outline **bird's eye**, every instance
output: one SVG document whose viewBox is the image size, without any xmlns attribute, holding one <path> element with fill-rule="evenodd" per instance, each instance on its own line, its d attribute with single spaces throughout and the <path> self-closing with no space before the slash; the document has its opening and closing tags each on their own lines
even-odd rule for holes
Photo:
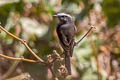
<svg viewBox="0 0 120 80">
<path fill-rule="evenodd" d="M 60 17 L 64 17 L 66 16 L 62 16 Z"/>
</svg>

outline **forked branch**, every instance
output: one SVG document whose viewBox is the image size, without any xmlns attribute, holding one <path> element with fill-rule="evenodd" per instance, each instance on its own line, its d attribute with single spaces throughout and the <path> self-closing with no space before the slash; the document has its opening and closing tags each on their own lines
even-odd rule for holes
<svg viewBox="0 0 120 80">
<path fill-rule="evenodd" d="M 11 57 L 1 54 L 0 55 L 2 57 L 7 58 L 5 59 L 16 60 L 29 62 L 36 63 L 38 62 L 46 65 L 50 70 L 52 74 L 54 79 L 57 80 L 58 80 L 58 79 L 55 74 L 52 67 L 54 62 L 58 60 L 61 61 L 61 55 L 62 55 L 64 54 L 58 55 L 57 54 L 55 50 L 54 52 L 57 56 L 57 58 L 53 59 L 51 62 L 47 63 L 43 61 L 40 57 L 35 54 L 31 48 L 27 45 L 26 41 L 12 34 L 5 29 L 1 26 L 0 25 L 0 29 L 7 33 L 8 35 L 14 38 L 24 44 L 24 45 L 29 51 L 38 61 L 29 59 L 21 58 L 17 58 Z M 94 27 L 92 25 L 91 27 L 88 31 L 80 40 L 76 42 L 75 46 L 79 44 L 90 32 Z"/>
<path fill-rule="evenodd" d="M 7 33 L 8 35 L 14 38 L 24 44 L 25 46 L 35 58 L 39 60 L 39 62 L 44 64 L 44 61 L 32 51 L 32 49 L 27 45 L 26 41 L 12 34 L 5 29 L 1 26 L 0 25 L 0 29 Z"/>
</svg>

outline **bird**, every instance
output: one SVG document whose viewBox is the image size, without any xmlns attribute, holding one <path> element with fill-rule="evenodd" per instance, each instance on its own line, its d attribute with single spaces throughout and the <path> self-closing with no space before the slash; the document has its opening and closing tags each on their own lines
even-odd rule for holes
<svg viewBox="0 0 120 80">
<path fill-rule="evenodd" d="M 75 39 L 74 38 L 77 31 L 76 27 L 74 23 L 74 21 L 72 17 L 73 16 L 68 15 L 70 14 L 64 13 L 57 13 L 56 15 L 52 15 L 57 18 L 58 18 L 59 22 L 57 25 L 56 30 L 59 41 L 60 44 L 63 50 L 63 52 L 65 56 L 65 66 L 67 70 L 69 76 L 70 74 L 71 76 L 71 67 L 70 56 L 71 58 L 73 54 L 73 50 L 75 45 Z"/>
</svg>

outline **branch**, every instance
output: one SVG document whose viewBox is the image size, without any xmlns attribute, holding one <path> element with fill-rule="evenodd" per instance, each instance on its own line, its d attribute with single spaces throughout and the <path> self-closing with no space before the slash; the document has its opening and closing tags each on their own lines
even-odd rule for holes
<svg viewBox="0 0 120 80">
<path fill-rule="evenodd" d="M 52 65 L 58 58 L 58 61 L 61 61 L 63 59 L 61 57 L 63 54 L 64 53 L 60 54 L 56 52 L 58 51 L 54 50 L 53 51 L 54 56 L 56 56 L 56 58 L 54 58 L 51 62 Z"/>
<path fill-rule="evenodd" d="M 57 78 L 55 73 L 52 67 L 52 65 L 48 67 L 50 70 L 53 76 L 53 78 L 54 80 L 58 80 L 58 78 Z"/>
<path fill-rule="evenodd" d="M 34 63 L 38 62 L 37 61 L 29 59 L 21 58 L 10 57 L 2 54 L 0 54 L 0 56 L 6 58 L 7 59 L 19 61 L 24 61 Z"/>
<path fill-rule="evenodd" d="M 43 61 L 40 57 L 35 54 L 31 48 L 27 45 L 26 41 L 12 34 L 5 29 L 1 26 L 0 25 L 0 29 L 7 33 L 8 35 L 14 38 L 19 41 L 23 44 L 24 44 L 24 45 L 35 58 L 39 60 L 40 61 L 30 60 L 32 59 L 18 58 L 11 57 L 1 54 L 0 55 L 1 56 L 7 59 L 15 60 L 19 61 L 22 60 L 23 61 L 36 63 L 39 62 L 46 65 L 50 70 L 52 74 L 54 79 L 56 80 L 59 78 L 57 78 L 55 73 L 54 72 L 52 67 L 53 63 L 57 60 L 61 61 L 61 55 L 62 55 L 64 54 L 58 55 L 57 52 L 54 51 L 54 52 L 57 57 L 54 59 L 53 60 L 53 61 L 49 63 L 50 62 L 47 63 Z M 75 46 L 79 44 L 88 34 L 94 27 L 92 26 L 84 36 L 77 42 L 76 42 Z"/>
<path fill-rule="evenodd" d="M 14 38 L 24 44 L 25 46 L 30 52 L 35 58 L 36 56 L 36 60 L 37 58 L 41 64 L 42 63 L 45 64 L 43 60 L 33 52 L 31 48 L 27 45 L 26 41 L 12 34 L 5 29 L 1 26 L 0 25 L 0 29 L 7 33 L 8 35 Z"/>
<path fill-rule="evenodd" d="M 90 31 L 94 28 L 96 27 L 92 26 L 91 27 L 88 31 L 80 40 L 76 42 L 75 46 L 79 44 L 88 34 L 89 32 L 90 34 Z"/>
<path fill-rule="evenodd" d="M 39 62 L 46 65 L 50 70 L 52 74 L 54 79 L 57 80 L 58 80 L 58 79 L 55 74 L 52 68 L 52 67 L 51 63 L 47 63 L 42 60 L 39 56 L 37 56 L 27 44 L 26 41 L 12 34 L 5 29 L 1 26 L 0 25 L 0 29 L 7 33 L 8 35 L 14 38 L 19 41 L 23 44 L 24 44 L 24 45 L 30 52 L 34 57 L 37 57 L 35 58 L 39 60 L 40 61 L 30 60 L 32 59 L 19 58 L 10 57 L 5 55 L 1 54 L 0 55 L 1 56 L 7 59 L 19 61 L 22 60 L 23 61 L 35 63 Z"/>
</svg>

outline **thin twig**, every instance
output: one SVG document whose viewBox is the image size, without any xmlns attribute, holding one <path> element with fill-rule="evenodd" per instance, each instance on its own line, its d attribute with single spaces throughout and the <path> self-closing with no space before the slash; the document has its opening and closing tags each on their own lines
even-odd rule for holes
<svg viewBox="0 0 120 80">
<path fill-rule="evenodd" d="M 1 54 L 0 55 L 0 56 L 5 58 L 8 59 L 18 61 L 26 61 L 27 62 L 36 63 L 37 61 L 29 59 L 23 58 L 17 58 L 8 56 Z"/>
<path fill-rule="evenodd" d="M 0 29 L 7 33 L 9 35 L 17 40 L 18 40 L 25 45 L 25 47 L 29 50 L 31 54 L 39 60 L 39 62 L 44 64 L 44 61 L 32 51 L 32 49 L 27 45 L 26 41 L 12 34 L 5 29 L 1 26 L 0 25 Z"/>
<path fill-rule="evenodd" d="M 53 76 L 53 78 L 54 80 L 58 80 L 58 78 L 56 76 L 55 72 L 54 72 L 51 64 L 48 68 L 49 68 Z"/>
<path fill-rule="evenodd" d="M 79 44 L 88 34 L 94 27 L 92 25 L 91 27 L 88 31 L 80 40 L 76 42 L 75 46 Z"/>
</svg>

